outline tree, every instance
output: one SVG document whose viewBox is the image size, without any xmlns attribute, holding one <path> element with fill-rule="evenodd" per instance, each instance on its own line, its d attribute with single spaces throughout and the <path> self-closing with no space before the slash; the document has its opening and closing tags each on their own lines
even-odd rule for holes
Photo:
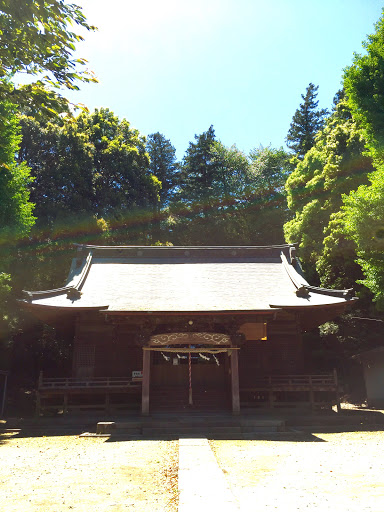
<svg viewBox="0 0 384 512">
<path fill-rule="evenodd" d="M 190 142 L 183 161 L 181 173 L 181 183 L 180 196 L 183 202 L 192 206 L 197 209 L 204 215 L 210 199 L 212 199 L 212 185 L 215 180 L 217 175 L 218 163 L 214 156 L 214 144 L 216 140 L 215 132 L 212 124 L 208 130 L 200 135 L 195 135 L 195 142 Z"/>
<path fill-rule="evenodd" d="M 292 119 L 286 140 L 287 146 L 294 151 L 296 155 L 299 159 L 303 159 L 305 154 L 312 148 L 315 142 L 315 136 L 324 125 L 325 118 L 329 112 L 325 109 L 318 109 L 317 92 L 319 87 L 310 83 L 306 90 L 306 94 L 301 96 L 304 101 L 296 111 Z"/>
<path fill-rule="evenodd" d="M 220 141 L 214 141 L 212 148 L 212 161 L 215 166 L 215 173 L 211 185 L 212 194 L 216 200 L 217 207 L 224 211 L 228 206 L 238 206 L 244 201 L 248 188 L 250 184 L 251 176 L 249 161 L 245 154 L 240 151 L 235 145 L 228 147 L 224 146 Z"/>
<path fill-rule="evenodd" d="M 29 168 L 23 163 L 18 164 L 15 160 L 15 154 L 17 153 L 20 140 L 20 129 L 13 104 L 2 101 L 0 106 L 0 228 L 0 340 L 3 342 L 13 324 L 13 316 L 10 312 L 10 302 L 12 286 L 12 280 L 11 265 L 15 258 L 17 259 L 16 242 L 19 238 L 27 234 L 35 221 L 33 214 L 33 205 L 29 200 L 29 191 L 28 186 L 31 181 Z"/>
<path fill-rule="evenodd" d="M 368 143 L 368 148 L 371 155 L 374 159 L 376 166 L 381 167 L 384 159 L 384 107 L 383 102 L 384 94 L 383 79 L 384 59 L 384 17 L 383 15 L 375 25 L 375 33 L 369 36 L 367 40 L 363 45 L 366 51 L 365 55 L 356 54 L 352 65 L 346 68 L 344 75 L 344 85 L 348 99 L 348 103 L 355 119 L 359 120 Z"/>
<path fill-rule="evenodd" d="M 175 243 L 192 244 L 206 244 L 208 239 L 212 245 L 227 243 L 238 243 L 242 232 L 240 224 L 241 220 L 236 214 L 239 205 L 244 199 L 244 188 L 247 182 L 249 171 L 249 163 L 247 157 L 234 146 L 227 148 L 217 139 L 212 125 L 208 130 L 200 135 L 195 135 L 195 141 L 190 143 L 183 161 L 180 176 L 180 184 L 174 202 L 170 205 L 171 235 L 171 241 Z"/>
<path fill-rule="evenodd" d="M 0 102 L 0 195 L 1 199 L 0 206 L 0 245 L 5 245 L 28 233 L 35 220 L 32 213 L 34 205 L 29 200 L 29 191 L 28 186 L 32 180 L 30 176 L 30 169 L 23 163 L 16 163 L 15 156 L 18 151 L 21 137 L 20 134 L 20 129 L 14 106 L 7 102 Z"/>
<path fill-rule="evenodd" d="M 384 309 L 384 268 L 382 255 L 384 247 L 383 241 L 384 235 L 383 217 L 384 191 L 384 86 L 384 16 L 381 16 L 375 27 L 375 31 L 363 45 L 366 51 L 364 55 L 356 54 L 352 65 L 345 70 L 344 77 L 344 84 L 352 114 L 360 123 L 367 142 L 367 152 L 372 159 L 375 169 L 369 176 L 370 184 L 362 186 L 344 198 L 345 225 L 349 238 L 355 242 L 360 264 L 365 277 L 361 282 L 372 291 L 379 307 Z"/>
<path fill-rule="evenodd" d="M 83 41 L 83 37 L 67 28 L 76 25 L 87 30 L 92 30 L 96 28 L 89 25 L 80 7 L 74 4 L 68 4 L 60 0 L 37 0 L 26 2 L 22 0 L 0 0 L 0 92 L 2 98 L 17 103 L 20 99 L 28 96 L 31 90 L 15 90 L 10 80 L 18 72 L 41 76 L 38 85 L 40 96 L 44 90 L 44 85 L 51 87 L 64 87 L 70 89 L 79 89 L 75 81 L 96 82 L 94 75 L 83 68 L 87 62 L 83 59 L 73 57 L 76 42 Z M 37 94 L 36 99 L 41 99 Z"/>
<path fill-rule="evenodd" d="M 36 235 L 50 240 L 63 237 L 66 231 L 73 237 L 75 232 L 78 236 L 112 236 L 112 231 L 128 234 L 125 230 L 137 225 L 145 232 L 159 201 L 160 181 L 149 172 L 149 157 L 145 150 L 145 139 L 137 130 L 131 129 L 128 121 L 120 119 L 107 109 L 97 109 L 92 113 L 83 113 L 75 118 L 68 116 L 60 118 L 36 120 L 29 116 L 21 116 L 23 137 L 19 155 L 20 160 L 26 160 L 36 178 L 31 187 L 31 196 L 36 204 L 36 212 L 38 216 L 38 229 L 47 231 L 47 235 Z M 135 223 L 130 220 L 134 216 L 142 217 L 142 221 Z"/>
<path fill-rule="evenodd" d="M 62 119 L 45 120 L 39 121 L 29 116 L 21 116 L 20 120 L 23 134 L 22 141 L 18 155 L 19 161 L 26 161 L 31 169 L 35 178 L 31 186 L 31 197 L 36 206 L 35 212 L 38 219 L 37 224 L 39 228 L 51 230 L 54 224 L 61 220 L 95 214 L 94 205 L 93 148 L 88 141 L 86 135 L 80 131 L 76 120 L 69 117 Z"/>
<path fill-rule="evenodd" d="M 163 134 L 157 132 L 147 136 L 146 150 L 150 158 L 149 170 L 161 183 L 161 189 L 159 193 L 160 199 L 160 206 L 165 207 L 172 198 L 179 184 L 179 169 L 180 167 L 177 161 L 175 148 L 171 143 Z"/>
<path fill-rule="evenodd" d="M 358 190 L 353 192 L 344 198 L 345 223 L 348 235 L 356 244 L 359 263 L 362 269 L 365 278 L 360 280 L 373 294 L 374 298 L 378 305 L 379 309 L 384 310 L 384 263 L 383 259 L 384 243 L 384 173 L 379 171 L 372 173 L 370 185 L 361 186 Z"/>
<path fill-rule="evenodd" d="M 264 196 L 271 194 L 279 194 L 285 196 L 284 186 L 286 181 L 293 169 L 290 160 L 290 156 L 282 147 L 278 148 L 264 147 L 260 146 L 259 148 L 253 149 L 250 153 L 252 176 L 252 186 L 257 190 L 263 193 Z"/>
<path fill-rule="evenodd" d="M 283 224 L 289 218 L 284 187 L 285 180 L 291 171 L 290 156 L 282 149 L 260 148 L 252 152 L 249 158 L 234 146 L 228 148 L 215 138 L 212 126 L 207 132 L 195 137 L 196 143 L 190 143 L 184 162 L 182 173 L 180 201 L 170 204 L 171 238 L 173 243 L 194 244 L 206 244 L 208 239 L 212 245 L 235 244 L 266 244 L 281 243 L 283 239 Z"/>
<path fill-rule="evenodd" d="M 343 195 L 358 188 L 360 184 L 367 182 L 367 176 L 372 169 L 370 158 L 363 156 L 365 141 L 362 131 L 352 118 L 345 99 L 339 102 L 334 111 L 317 137 L 315 144 L 298 164 L 286 182 L 288 205 L 295 217 L 284 225 L 284 229 L 287 242 L 299 244 L 301 258 L 309 271 L 317 269 L 321 284 L 330 287 L 337 283 L 339 287 L 353 286 L 355 280 L 360 274 L 354 262 L 355 258 L 354 250 L 345 238 L 345 229 L 341 226 L 342 218 L 340 214 Z M 312 274 L 311 279 L 315 280 L 317 276 Z"/>
<path fill-rule="evenodd" d="M 1 298 L 0 313 L 0 328 L 2 341 L 8 341 L 11 330 L 16 328 L 20 311 L 15 306 L 15 298 L 20 296 L 18 278 L 27 274 L 19 272 L 22 262 L 26 263 L 25 256 L 33 253 L 26 243 L 21 251 L 21 239 L 29 233 L 35 219 L 32 213 L 33 205 L 29 199 L 31 180 L 30 171 L 21 158 L 19 148 L 20 136 L 18 122 L 15 112 L 16 105 L 36 116 L 56 116 L 59 112 L 69 112 L 67 100 L 48 88 L 58 88 L 77 89 L 76 81 L 92 82 L 96 81 L 92 73 L 83 70 L 86 63 L 84 59 L 73 58 L 75 43 L 83 39 L 67 27 L 73 25 L 90 30 L 94 28 L 87 24 L 80 7 L 60 0 L 0 0 L 0 198 L 0 294 Z M 16 88 L 12 82 L 15 73 L 25 73 L 38 77 L 37 83 Z M 34 263 L 38 259 L 34 252 Z M 14 159 L 18 154 L 18 162 Z"/>
<path fill-rule="evenodd" d="M 135 208 L 151 208 L 157 205 L 159 199 L 160 181 L 149 171 L 149 156 L 146 151 L 145 137 L 141 135 L 137 129 L 132 129 L 129 122 L 125 119 L 120 120 L 113 112 L 106 108 L 100 108 L 89 114 L 85 113 L 80 114 L 77 119 L 79 130 L 85 134 L 93 149 L 93 168 L 96 208 L 97 216 L 115 215 L 119 212 L 124 214 Z"/>
<path fill-rule="evenodd" d="M 250 154 L 250 163 L 251 176 L 248 187 L 247 202 L 244 206 L 244 213 L 247 219 L 248 240 L 257 245 L 279 244 L 284 240 L 283 226 L 291 217 L 291 213 L 288 209 L 286 193 L 284 186 L 286 181 L 293 169 L 290 156 L 283 148 L 262 147 L 252 150 Z"/>
</svg>

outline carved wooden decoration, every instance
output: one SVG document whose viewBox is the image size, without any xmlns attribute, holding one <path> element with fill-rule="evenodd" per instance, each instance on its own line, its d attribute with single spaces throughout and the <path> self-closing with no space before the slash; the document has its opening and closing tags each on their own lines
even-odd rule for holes
<svg viewBox="0 0 384 512">
<path fill-rule="evenodd" d="M 231 345 L 231 340 L 230 336 L 222 333 L 198 332 L 183 332 L 179 333 L 170 333 L 154 335 L 150 337 L 149 345 L 154 346 L 181 345 Z"/>
</svg>

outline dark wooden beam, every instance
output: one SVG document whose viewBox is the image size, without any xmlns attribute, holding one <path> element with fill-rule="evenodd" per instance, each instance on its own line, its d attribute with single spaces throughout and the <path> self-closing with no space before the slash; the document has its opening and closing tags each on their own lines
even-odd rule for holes
<svg viewBox="0 0 384 512">
<path fill-rule="evenodd" d="M 231 363 L 231 381 L 232 403 L 232 414 L 236 415 L 240 414 L 240 401 L 239 382 L 239 378 L 238 355 L 238 350 L 233 350 L 230 357 Z"/>
<path fill-rule="evenodd" d="M 149 415 L 149 405 L 150 383 L 151 351 L 147 350 L 143 350 L 143 369 L 142 392 L 142 415 Z"/>
</svg>

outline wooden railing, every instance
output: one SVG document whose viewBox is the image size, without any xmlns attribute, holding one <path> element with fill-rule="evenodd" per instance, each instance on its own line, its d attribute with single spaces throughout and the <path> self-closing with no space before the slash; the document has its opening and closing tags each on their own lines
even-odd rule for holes
<svg viewBox="0 0 384 512">
<path fill-rule="evenodd" d="M 141 382 L 134 379 L 113 377 L 76 378 L 47 378 L 40 376 L 38 384 L 38 390 L 58 390 L 62 389 L 67 390 L 77 388 L 116 388 L 136 386 Z"/>
<path fill-rule="evenodd" d="M 326 374 L 282 375 L 273 375 L 260 377 L 256 376 L 248 386 L 240 388 L 242 406 L 248 406 L 267 405 L 272 408 L 272 407 L 288 405 L 300 405 L 307 401 L 313 409 L 317 404 L 322 405 L 327 402 L 336 404 L 338 410 L 340 410 L 339 388 L 336 370 L 330 374 Z M 301 399 L 293 398 L 291 402 L 288 401 L 288 397 L 295 397 L 295 392 L 305 392 L 306 399 Z M 318 400 L 320 395 L 324 397 L 329 393 L 333 396 L 333 400 Z M 279 402 L 280 396 L 285 396 L 284 400 Z"/>
<path fill-rule="evenodd" d="M 301 406 L 306 402 L 313 408 L 326 402 L 337 405 L 338 410 L 340 410 L 339 390 L 336 371 L 331 374 L 314 374 L 255 376 L 248 385 L 240 388 L 241 407 L 270 407 Z M 105 396 L 105 401 L 101 405 L 108 410 L 112 405 L 119 406 L 110 402 L 111 397 L 118 396 L 122 394 L 127 397 L 140 394 L 141 384 L 140 380 L 125 377 L 63 378 L 47 378 L 40 374 L 37 392 L 36 410 L 38 415 L 44 409 L 57 409 L 61 407 L 65 413 L 68 409 L 100 407 L 100 405 L 92 405 L 92 398 L 97 395 Z M 62 398 L 59 404 L 45 402 L 55 397 Z M 82 397 L 81 404 L 71 403 L 71 398 Z M 128 400 L 121 404 L 122 407 L 131 401 Z"/>
<path fill-rule="evenodd" d="M 65 413 L 71 410 L 77 410 L 100 409 L 107 410 L 125 408 L 138 408 L 137 398 L 141 392 L 141 383 L 139 379 L 135 379 L 124 377 L 109 377 L 75 378 L 71 377 L 65 378 L 45 378 L 41 373 L 39 377 L 38 386 L 36 396 L 36 413 L 38 416 L 45 410 L 52 410 L 56 411 L 61 410 Z M 116 397 L 118 401 L 112 401 Z"/>
<path fill-rule="evenodd" d="M 259 377 L 253 377 L 252 382 L 251 389 L 258 388 L 278 388 L 287 389 L 293 387 L 303 387 L 307 388 L 314 387 L 322 387 L 333 388 L 337 386 L 337 375 L 335 373 L 331 374 L 311 375 L 312 374 L 304 375 L 275 375 Z"/>
</svg>

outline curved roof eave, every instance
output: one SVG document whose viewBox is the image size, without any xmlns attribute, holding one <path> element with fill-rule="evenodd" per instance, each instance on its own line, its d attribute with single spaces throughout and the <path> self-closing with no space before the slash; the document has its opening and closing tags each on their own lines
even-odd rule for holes
<svg viewBox="0 0 384 512">
<path fill-rule="evenodd" d="M 65 306 L 61 306 L 45 304 L 40 304 L 29 302 L 26 300 L 18 300 L 18 303 L 22 306 L 26 308 L 45 310 L 58 311 L 64 312 L 85 311 L 91 310 L 98 311 L 103 311 L 108 310 L 109 306 L 108 305 L 96 306 L 75 306 L 71 305 Z"/>
<path fill-rule="evenodd" d="M 154 311 L 141 310 L 137 311 L 117 310 L 112 310 L 102 311 L 107 315 L 111 316 L 128 315 L 166 315 L 164 316 L 173 315 L 178 316 L 211 315 L 241 315 L 245 314 L 250 315 L 274 315 L 281 308 L 276 308 L 272 309 L 267 309 L 245 310 L 194 310 L 192 311 L 188 310 L 184 310 L 176 311 L 170 310 L 160 311 L 162 310 Z"/>
<path fill-rule="evenodd" d="M 305 310 L 313 308 L 316 309 L 324 309 L 349 305 L 357 301 L 359 299 L 356 297 L 349 299 L 341 300 L 337 302 L 324 303 L 318 304 L 314 303 L 310 303 L 301 305 L 297 305 L 291 304 L 292 305 L 282 304 L 270 304 L 270 307 L 274 309 L 295 310 Z"/>
<path fill-rule="evenodd" d="M 48 297 L 67 294 L 67 295 L 72 293 L 80 295 L 80 290 L 85 281 L 91 265 L 93 255 L 91 250 L 88 254 L 82 266 L 78 269 L 77 274 L 72 264 L 69 277 L 66 286 L 54 289 L 31 291 L 27 290 L 23 290 L 23 294 L 27 297 L 26 303 L 27 302 L 31 303 L 32 300 L 37 298 Z"/>
</svg>

